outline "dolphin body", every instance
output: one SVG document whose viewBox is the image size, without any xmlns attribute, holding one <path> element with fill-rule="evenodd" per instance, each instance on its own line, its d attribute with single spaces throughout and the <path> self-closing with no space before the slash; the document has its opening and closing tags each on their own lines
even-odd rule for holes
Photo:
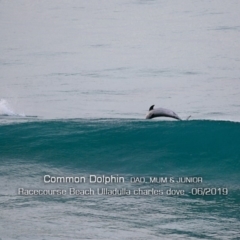
<svg viewBox="0 0 240 240">
<path fill-rule="evenodd" d="M 156 105 L 152 105 L 149 109 L 149 111 L 147 115 L 146 114 L 146 119 L 151 119 L 157 117 L 168 117 L 173 118 L 178 120 L 182 120 L 176 113 L 171 110 L 162 108 L 158 108 L 154 109 L 154 106 Z"/>
</svg>

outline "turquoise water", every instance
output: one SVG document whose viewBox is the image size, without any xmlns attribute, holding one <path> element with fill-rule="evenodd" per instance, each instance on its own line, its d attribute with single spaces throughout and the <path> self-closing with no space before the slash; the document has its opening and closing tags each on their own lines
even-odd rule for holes
<svg viewBox="0 0 240 240">
<path fill-rule="evenodd" d="M 239 1 L 186 1 L 182 2 L 137 0 L 129 1 L 27 1 L 4 1 L 0 2 L 0 83 L 0 239 L 197 239 L 239 239 L 240 193 L 239 185 L 240 163 L 240 124 L 240 86 Z M 190 121 L 180 121 L 164 118 L 144 120 L 148 109 L 153 104 L 157 107 L 168 108 L 174 111 L 184 120 L 191 114 Z M 67 179 L 76 179 L 72 182 L 61 182 Z M 112 178 L 112 183 L 104 182 Z M 83 182 L 73 182 L 79 178 Z"/>
<path fill-rule="evenodd" d="M 240 196 L 239 181 L 240 161 L 239 140 L 240 128 L 239 123 L 220 121 L 185 121 L 181 122 L 173 121 L 143 121 L 127 119 L 101 119 L 95 120 L 75 119 L 73 120 L 45 120 L 6 124 L 0 125 L 1 165 L 0 177 L 1 181 L 1 216 L 3 221 L 0 229 L 3 239 L 11 239 L 15 238 L 26 239 L 65 238 L 65 237 L 86 239 L 90 238 L 165 239 L 239 239 L 239 210 Z M 66 195 L 31 195 L 25 196 L 18 193 L 20 187 L 26 190 L 38 190 L 59 189 L 67 191 Z M 87 182 L 79 183 L 44 183 L 44 176 L 53 177 L 84 177 Z M 125 182 L 102 183 L 101 181 L 96 183 L 94 177 L 90 180 L 90 175 L 123 177 Z M 87 190 L 91 188 L 94 194 L 89 196 L 70 194 L 70 188 L 81 190 Z M 177 183 L 178 177 L 199 178 L 203 179 L 199 182 L 187 183 Z M 167 182 L 151 182 L 150 178 L 168 178 Z M 98 189 L 107 188 L 110 192 L 114 190 L 118 193 L 101 194 Z M 183 191 L 181 195 L 168 194 L 169 189 Z M 156 195 L 143 193 L 152 189 L 163 192 Z M 15 225 L 14 231 L 9 232 L 8 227 L 11 223 Z M 202 188 L 209 189 L 207 194 L 202 196 Z M 143 191 L 141 195 L 135 193 L 139 188 Z M 176 182 L 169 182 L 172 176 Z"/>
</svg>

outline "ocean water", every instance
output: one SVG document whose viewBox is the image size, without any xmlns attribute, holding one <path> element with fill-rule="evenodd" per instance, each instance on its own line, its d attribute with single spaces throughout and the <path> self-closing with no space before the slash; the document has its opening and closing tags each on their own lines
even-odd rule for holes
<svg viewBox="0 0 240 240">
<path fill-rule="evenodd" d="M 11 1 L 1 0 L 0 5 L 0 82 L 0 239 L 201 239 L 240 239 L 240 189 L 239 185 L 240 167 L 240 73 L 239 42 L 240 32 L 239 1 L 183 1 L 179 3 L 172 1 L 137 0 L 133 1 L 31 1 L 27 0 Z M 192 115 L 189 121 L 178 121 L 167 118 L 144 119 L 151 104 L 174 110 L 183 120 Z"/>
</svg>

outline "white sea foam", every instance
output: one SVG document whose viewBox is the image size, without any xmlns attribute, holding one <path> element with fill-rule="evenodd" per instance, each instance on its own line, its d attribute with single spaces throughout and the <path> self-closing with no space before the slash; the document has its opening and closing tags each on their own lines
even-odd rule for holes
<svg viewBox="0 0 240 240">
<path fill-rule="evenodd" d="M 1 99 L 0 102 L 0 115 L 7 115 L 11 116 L 16 114 L 15 113 L 11 108 L 8 103 L 5 99 Z"/>
<path fill-rule="evenodd" d="M 15 112 L 11 107 L 9 103 L 8 104 L 7 100 L 3 99 L 0 99 L 0 116 L 20 116 L 24 117 L 26 115 L 24 114 L 19 114 L 15 113 Z"/>
</svg>

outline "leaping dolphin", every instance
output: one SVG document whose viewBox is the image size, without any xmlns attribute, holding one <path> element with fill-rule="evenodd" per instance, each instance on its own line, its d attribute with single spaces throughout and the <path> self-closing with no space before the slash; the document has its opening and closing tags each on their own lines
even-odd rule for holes
<svg viewBox="0 0 240 240">
<path fill-rule="evenodd" d="M 149 109 L 149 111 L 147 115 L 146 114 L 146 119 L 151 119 L 157 117 L 168 117 L 173 118 L 178 120 L 182 120 L 176 113 L 171 110 L 162 108 L 158 108 L 154 109 L 154 106 L 156 105 L 152 105 Z M 188 119 L 190 117 L 189 115 Z"/>
</svg>

